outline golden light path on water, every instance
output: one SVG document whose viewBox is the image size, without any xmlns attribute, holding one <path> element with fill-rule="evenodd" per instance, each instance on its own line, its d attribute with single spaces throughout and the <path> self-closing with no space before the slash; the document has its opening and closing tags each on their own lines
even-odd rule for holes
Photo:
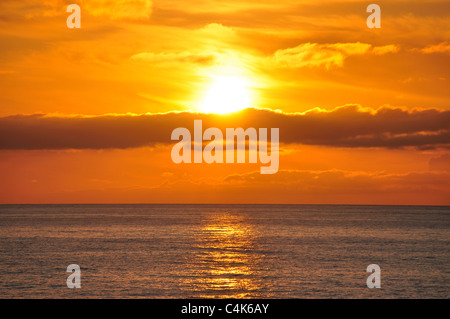
<svg viewBox="0 0 450 319">
<path fill-rule="evenodd" d="M 220 213 L 209 216 L 202 221 L 202 225 L 197 235 L 195 254 L 193 254 L 190 266 L 194 268 L 194 276 L 186 280 L 185 284 L 189 286 L 195 297 L 212 297 L 219 296 L 223 298 L 243 298 L 258 295 L 258 291 L 262 289 L 260 274 L 261 257 L 253 252 L 255 244 L 256 231 L 250 224 L 245 222 L 245 218 L 231 213 Z"/>
</svg>

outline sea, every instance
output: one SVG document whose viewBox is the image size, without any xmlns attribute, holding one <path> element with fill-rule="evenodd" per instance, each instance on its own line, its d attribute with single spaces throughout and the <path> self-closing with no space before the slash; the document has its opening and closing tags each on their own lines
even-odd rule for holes
<svg viewBox="0 0 450 319">
<path fill-rule="evenodd" d="M 357 206 L 335 205 L 185 205 L 133 204 L 129 205 L 0 205 L 0 298 L 235 298 L 450 298 L 450 207 L 424 206 Z M 68 288 L 67 278 L 73 274 L 67 271 L 67 267 L 74 264 L 80 267 L 80 288 Z M 380 288 L 368 288 L 367 279 L 372 273 L 367 271 L 368 265 L 379 265 Z"/>
</svg>

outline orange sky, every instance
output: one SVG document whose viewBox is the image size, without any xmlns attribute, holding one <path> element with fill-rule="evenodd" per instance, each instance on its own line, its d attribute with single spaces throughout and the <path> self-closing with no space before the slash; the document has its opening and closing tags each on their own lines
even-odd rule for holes
<svg viewBox="0 0 450 319">
<path fill-rule="evenodd" d="M 175 0 L 21 0 L 1 0 L 0 10 L 0 203 L 298 203 L 349 204 L 415 204 L 450 205 L 450 84 L 450 1 L 376 1 L 382 8 L 382 29 L 368 29 L 366 7 L 371 2 L 352 0 L 258 0 L 187 1 Z M 280 170 L 275 175 L 260 175 L 260 164 L 174 164 L 171 159 L 171 131 L 179 126 L 192 127 L 194 119 L 202 119 L 205 127 L 280 127 Z M 68 29 L 66 8 L 72 2 L 81 6 L 82 29 Z M 199 114 L 234 110 L 227 104 L 250 106 L 254 108 L 224 115 Z"/>
</svg>

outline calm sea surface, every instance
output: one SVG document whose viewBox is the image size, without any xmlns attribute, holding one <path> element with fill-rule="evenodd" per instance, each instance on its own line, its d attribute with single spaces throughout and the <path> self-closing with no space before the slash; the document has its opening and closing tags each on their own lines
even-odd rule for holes
<svg viewBox="0 0 450 319">
<path fill-rule="evenodd" d="M 388 298 L 450 298 L 450 207 L 345 206 L 285 205 L 0 205 L 0 298 L 203 298 Z M 68 289 L 66 285 L 66 269 L 69 264 L 78 264 L 81 268 L 81 289 Z M 381 289 L 368 289 L 366 285 L 366 269 L 369 264 L 378 264 L 381 268 Z"/>
</svg>

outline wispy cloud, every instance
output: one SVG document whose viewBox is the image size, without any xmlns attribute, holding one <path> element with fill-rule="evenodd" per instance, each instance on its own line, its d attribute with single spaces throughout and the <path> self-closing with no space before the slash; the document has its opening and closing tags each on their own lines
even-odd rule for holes
<svg viewBox="0 0 450 319">
<path fill-rule="evenodd" d="M 203 65 L 211 65 L 215 63 L 218 58 L 216 54 L 206 52 L 192 53 L 188 51 L 182 52 L 163 52 L 159 53 L 149 52 L 144 52 L 133 55 L 130 59 L 136 60 L 140 60 L 151 64 L 172 65 L 180 63 L 196 64 Z"/>
<path fill-rule="evenodd" d="M 371 44 L 356 42 L 354 43 L 341 43 L 329 44 L 307 43 L 299 45 L 293 48 L 279 50 L 274 54 L 273 59 L 278 66 L 293 68 L 325 66 L 327 69 L 333 66 L 342 67 L 346 58 L 353 55 L 360 55 L 368 53 L 377 54 L 377 55 L 397 52 L 400 49 L 395 45 L 390 45 L 374 47 Z"/>
<path fill-rule="evenodd" d="M 153 4 L 151 0 L 81 0 L 80 5 L 84 6 L 92 15 L 97 16 L 105 16 L 109 17 L 113 19 L 144 19 L 149 18 L 152 12 Z"/>
<path fill-rule="evenodd" d="M 152 0 L 79 0 L 74 2 L 82 7 L 83 13 L 88 13 L 94 16 L 105 17 L 115 20 L 125 19 L 130 20 L 148 19 L 152 13 L 153 5 Z M 66 8 L 71 2 L 63 0 L 48 0 L 44 1 L 32 0 L 24 0 L 22 1 L 4 1 L 0 6 L 4 10 L 13 12 L 22 11 L 26 18 L 45 17 L 49 18 L 55 16 L 66 15 Z"/>
<path fill-rule="evenodd" d="M 439 53 L 445 53 L 450 54 L 450 43 L 448 42 L 444 42 L 437 44 L 428 46 L 420 50 L 421 52 L 426 54 Z"/>
</svg>

